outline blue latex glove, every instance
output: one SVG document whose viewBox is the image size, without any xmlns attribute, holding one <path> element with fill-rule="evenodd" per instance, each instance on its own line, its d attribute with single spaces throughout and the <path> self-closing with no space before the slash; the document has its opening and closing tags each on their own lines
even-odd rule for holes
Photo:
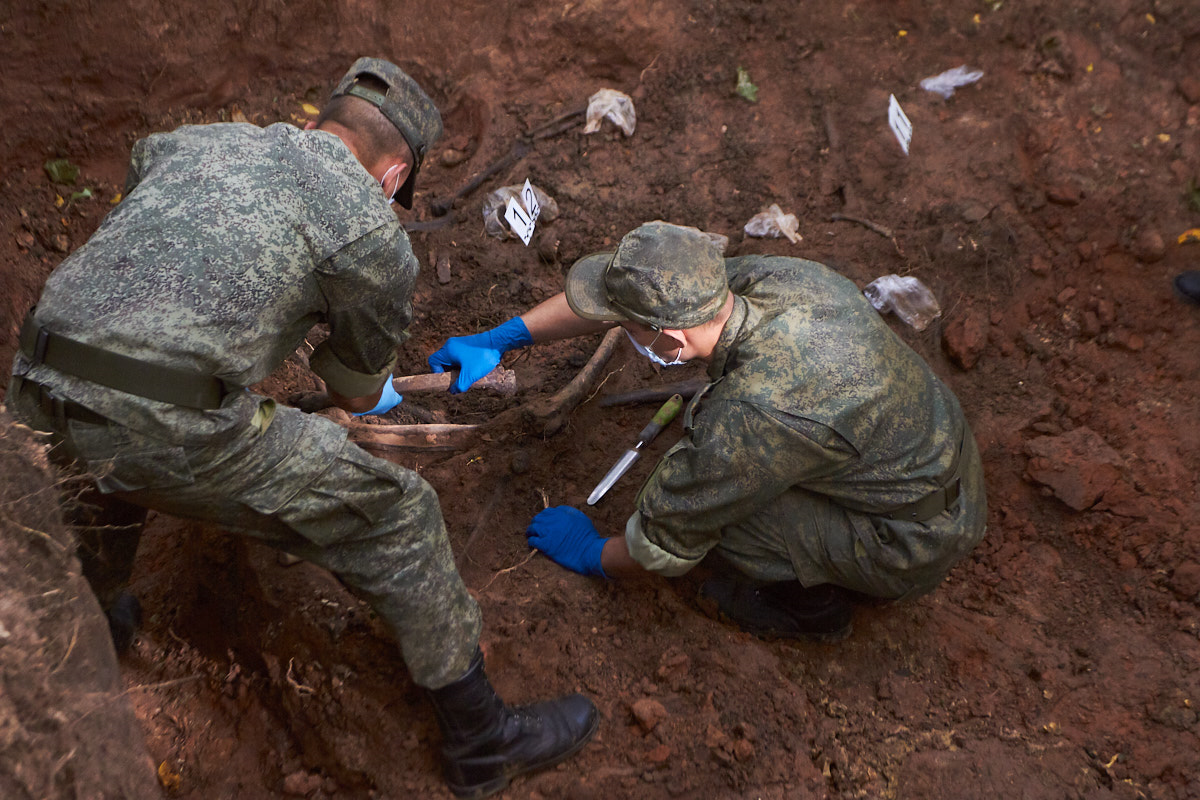
<svg viewBox="0 0 1200 800">
<path fill-rule="evenodd" d="M 393 408 L 403 400 L 403 397 L 397 393 L 392 383 L 391 377 L 389 377 L 384 384 L 380 399 L 376 406 L 368 411 L 355 413 L 352 416 L 361 416 L 379 414 L 385 413 Z"/>
<path fill-rule="evenodd" d="M 598 534 L 597 530 L 586 514 L 571 506 L 556 506 L 541 511 L 533 519 L 527 528 L 526 535 L 530 546 L 539 550 L 560 565 L 583 575 L 607 577 L 601 566 L 601 555 L 606 539 Z"/>
<path fill-rule="evenodd" d="M 465 391 L 476 381 L 493 370 L 500 362 L 502 355 L 510 350 L 527 346 L 533 343 L 532 337 L 523 320 L 515 317 L 487 331 L 464 337 L 453 337 L 427 359 L 433 373 L 440 373 L 450 369 L 459 369 L 459 375 L 450 387 L 450 393 L 460 393 Z"/>
</svg>

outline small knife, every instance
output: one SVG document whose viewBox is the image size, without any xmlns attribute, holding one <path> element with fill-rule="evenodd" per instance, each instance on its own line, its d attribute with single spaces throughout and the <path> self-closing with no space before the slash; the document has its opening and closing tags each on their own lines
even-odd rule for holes
<svg viewBox="0 0 1200 800">
<path fill-rule="evenodd" d="M 587 505 L 593 505 L 606 494 L 609 490 L 639 458 L 641 449 L 652 441 L 675 417 L 683 407 L 683 395 L 675 394 L 660 408 L 651 421 L 640 433 L 635 446 L 626 451 L 595 488 L 587 499 Z"/>
</svg>

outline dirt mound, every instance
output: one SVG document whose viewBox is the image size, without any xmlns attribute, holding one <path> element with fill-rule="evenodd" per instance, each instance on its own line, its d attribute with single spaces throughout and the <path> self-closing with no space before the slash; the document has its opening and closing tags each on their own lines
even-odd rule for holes
<svg viewBox="0 0 1200 800">
<path fill-rule="evenodd" d="M 44 447 L 0 410 L 0 532 L 0 795 L 11 800 L 58 798 L 159 798 L 160 794 L 142 732 L 124 691 L 106 622 L 73 557 L 74 541 L 60 519 L 60 486 L 45 460 Z"/>
</svg>

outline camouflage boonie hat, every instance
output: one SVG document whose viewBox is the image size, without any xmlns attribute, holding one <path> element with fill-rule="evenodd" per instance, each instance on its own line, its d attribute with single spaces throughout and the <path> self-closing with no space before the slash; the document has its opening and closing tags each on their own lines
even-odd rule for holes
<svg viewBox="0 0 1200 800">
<path fill-rule="evenodd" d="M 331 94 L 331 99 L 343 95 L 350 95 L 365 100 L 375 106 L 398 129 L 413 152 L 414 164 L 406 182 L 397 192 L 396 199 L 404 208 L 411 209 L 415 182 L 420 167 L 430 147 L 440 136 L 443 130 L 441 117 L 436 106 L 415 81 L 394 64 L 383 59 L 362 57 L 355 62 Z M 388 88 L 386 95 L 358 83 L 362 76 L 370 76 L 384 83 Z"/>
<path fill-rule="evenodd" d="M 567 277 L 565 289 L 566 298 L 573 313 L 585 319 L 613 321 L 634 320 L 655 329 L 689 329 L 710 321 L 721 309 L 729 292 L 722 251 L 709 235 L 697 229 L 657 221 L 643 225 L 624 235 L 614 253 L 599 253 L 582 258 L 573 265 Z"/>
</svg>

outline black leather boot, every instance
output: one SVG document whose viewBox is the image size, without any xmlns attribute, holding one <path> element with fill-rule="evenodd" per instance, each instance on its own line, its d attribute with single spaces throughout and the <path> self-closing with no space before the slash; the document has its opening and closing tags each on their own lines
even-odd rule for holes
<svg viewBox="0 0 1200 800">
<path fill-rule="evenodd" d="M 721 614 L 749 633 L 766 638 L 804 639 L 813 641 L 836 642 L 847 638 L 852 630 L 853 605 L 850 592 L 831 583 L 806 588 L 797 581 L 762 583 L 737 576 L 722 576 L 706 581 L 700 588 L 701 597 L 713 601 Z"/>
<path fill-rule="evenodd" d="M 1189 270 L 1179 273 L 1174 280 L 1174 284 L 1181 297 L 1194 303 L 1200 304 L 1200 270 Z"/>
<path fill-rule="evenodd" d="M 598 725 L 598 711 L 591 701 L 578 694 L 511 709 L 497 696 L 484 671 L 482 654 L 477 651 L 466 674 L 447 686 L 428 692 L 443 736 L 444 777 L 452 792 L 459 797 L 481 798 L 504 789 L 515 776 L 555 764 L 577 752 L 594 734 Z"/>
<path fill-rule="evenodd" d="M 105 612 L 107 617 L 114 648 L 118 655 L 122 655 L 128 651 L 132 645 L 142 620 L 141 604 L 135 596 L 127 592 L 121 592 L 117 597 L 112 606 Z"/>
</svg>

